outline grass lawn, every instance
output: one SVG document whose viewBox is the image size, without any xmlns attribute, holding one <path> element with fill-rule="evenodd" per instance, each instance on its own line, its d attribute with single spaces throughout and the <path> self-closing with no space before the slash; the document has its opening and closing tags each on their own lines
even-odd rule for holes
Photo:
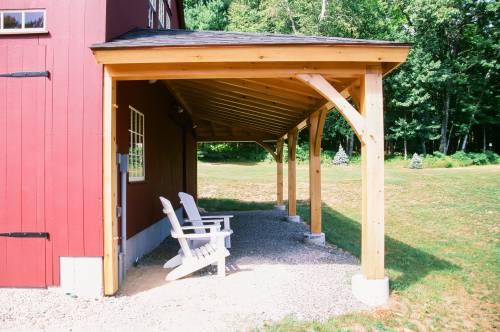
<svg viewBox="0 0 500 332">
<path fill-rule="evenodd" d="M 500 165 L 461 168 L 412 170 L 393 166 L 386 166 L 385 188 L 386 192 L 386 272 L 390 278 L 392 294 L 389 305 L 372 311 L 332 318 L 322 323 L 298 321 L 292 318 L 268 324 L 268 330 L 275 331 L 390 330 L 495 330 L 500 328 L 500 250 L 499 242 L 500 210 Z M 269 163 L 249 164 L 226 164 L 198 163 L 200 205 L 208 210 L 238 210 L 272 208 L 275 198 L 275 165 Z M 328 241 L 358 256 L 360 252 L 361 180 L 360 166 L 338 167 L 322 167 L 323 227 Z M 304 220 L 308 220 L 308 176 L 307 165 L 299 165 L 297 171 L 297 197 L 299 201 L 299 212 Z"/>
</svg>

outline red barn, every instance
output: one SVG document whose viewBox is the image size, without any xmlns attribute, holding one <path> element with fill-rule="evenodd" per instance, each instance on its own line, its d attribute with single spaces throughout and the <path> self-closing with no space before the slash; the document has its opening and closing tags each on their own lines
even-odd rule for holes
<svg viewBox="0 0 500 332">
<path fill-rule="evenodd" d="M 60 266 L 62 257 L 103 257 L 102 192 L 102 103 L 103 66 L 97 64 L 89 47 L 93 43 L 104 42 L 134 28 L 181 28 L 183 19 L 181 7 L 173 0 L 1 0 L 0 6 L 0 233 L 27 233 L 22 237 L 0 236 L 0 286 L 47 287 L 61 284 Z M 158 189 L 146 184 L 138 184 L 136 192 L 132 191 L 131 195 L 139 196 Z M 136 98 L 147 85 L 132 85 L 123 88 L 133 90 L 127 97 Z M 129 230 L 130 236 L 149 226 L 145 218 Z M 123 124 L 126 137 L 128 127 L 127 118 Z M 149 217 L 153 217 L 153 211 L 143 211 Z M 176 183 L 177 189 L 182 190 L 183 183 Z M 140 101 L 137 107 L 146 112 Z M 120 143 L 127 149 L 127 140 Z"/>
<path fill-rule="evenodd" d="M 383 302 L 388 296 L 388 282 L 384 274 L 383 108 L 382 97 L 382 77 L 406 60 L 410 45 L 395 42 L 326 37 L 183 30 L 182 2 L 171 0 L 1 0 L 0 5 L 0 286 L 29 287 L 61 286 L 67 292 L 94 295 L 115 293 L 126 270 L 136 259 L 154 248 L 168 235 L 169 230 L 163 217 L 158 196 L 164 196 L 175 202 L 179 190 L 196 195 L 196 143 L 206 141 L 255 141 L 272 154 L 277 164 L 277 204 L 283 206 L 283 143 L 288 140 L 288 214 L 296 216 L 295 149 L 298 131 L 308 127 L 310 135 L 310 241 L 324 242 L 321 223 L 321 175 L 320 160 L 321 138 L 326 112 L 335 109 L 345 117 L 361 142 L 363 165 L 362 275 L 353 281 L 355 295 L 371 297 L 366 301 Z"/>
</svg>

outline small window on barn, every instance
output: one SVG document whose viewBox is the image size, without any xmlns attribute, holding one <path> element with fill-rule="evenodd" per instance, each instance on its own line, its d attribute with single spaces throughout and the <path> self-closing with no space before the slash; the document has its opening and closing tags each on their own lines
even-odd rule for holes
<svg viewBox="0 0 500 332">
<path fill-rule="evenodd" d="M 154 27 L 154 18 L 156 10 L 156 0 L 149 0 L 148 17 L 148 28 L 153 29 Z"/>
<path fill-rule="evenodd" d="M 160 28 L 165 28 L 165 0 L 159 0 L 158 16 L 159 20 L 159 24 Z"/>
<path fill-rule="evenodd" d="M 131 106 L 129 106 L 130 112 L 129 139 L 129 155 L 128 164 L 129 182 L 145 181 L 145 134 L 144 130 L 145 126 L 144 121 L 144 114 L 137 110 Z"/>
<path fill-rule="evenodd" d="M 31 33 L 46 33 L 45 11 L 38 9 L 36 10 L 6 10 L 0 11 L 0 34 L 8 34 Z"/>
</svg>

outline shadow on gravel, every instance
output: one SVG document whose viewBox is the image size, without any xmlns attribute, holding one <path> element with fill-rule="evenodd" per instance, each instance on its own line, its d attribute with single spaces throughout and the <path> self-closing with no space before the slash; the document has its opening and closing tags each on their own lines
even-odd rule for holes
<svg viewBox="0 0 500 332">
<path fill-rule="evenodd" d="M 293 265 L 314 265 L 321 264 L 344 265 L 359 265 L 358 260 L 352 256 L 360 257 L 361 231 L 359 222 L 347 217 L 323 203 L 323 229 L 329 243 L 334 244 L 333 248 L 305 245 L 302 240 L 303 234 L 308 228 L 307 224 L 285 222 L 286 211 L 270 210 L 275 202 L 261 202 L 257 203 L 226 199 L 200 199 L 198 205 L 210 213 L 219 214 L 223 211 L 234 211 L 227 213 L 235 215 L 230 225 L 233 230 L 231 254 L 227 260 L 227 275 L 252 271 L 252 265 L 270 265 L 274 264 Z M 385 239 L 386 257 L 386 268 L 397 272 L 391 277 L 391 289 L 396 290 L 404 290 L 434 271 L 454 271 L 460 268 L 449 262 L 386 235 Z M 180 244 L 169 236 L 160 246 L 140 260 L 138 265 L 129 269 L 126 285 L 120 293 L 124 295 L 131 295 L 164 285 L 167 281 L 163 280 L 169 271 L 162 268 L 165 261 L 177 254 Z M 298 201 L 298 211 L 304 221 L 308 222 L 309 210 L 308 201 Z M 194 273 L 191 277 L 201 277 L 215 273 L 214 268 L 209 267 Z M 336 246 L 342 250 L 335 250 Z M 242 264 L 247 268 L 240 268 Z"/>
<path fill-rule="evenodd" d="M 386 253 L 385 260 L 386 268 L 399 272 L 397 277 L 391 278 L 391 289 L 396 290 L 404 290 L 426 276 L 433 271 L 451 272 L 461 269 L 457 266 L 446 260 L 441 259 L 432 254 L 415 247 L 409 245 L 389 236 L 385 236 L 385 247 Z M 328 242 L 345 250 L 359 258 L 361 249 L 361 230 L 360 223 L 336 211 L 326 204 L 323 204 L 322 212 L 323 222 L 323 228 Z M 216 207 L 218 211 L 241 210 L 261 209 L 264 207 L 271 207 L 276 203 L 272 202 L 253 202 L 225 199 L 206 199 L 200 199 L 200 206 L 204 208 L 208 211 L 216 211 L 212 208 Z M 303 220 L 308 223 L 309 213 L 308 201 L 298 201 L 298 212 Z"/>
</svg>

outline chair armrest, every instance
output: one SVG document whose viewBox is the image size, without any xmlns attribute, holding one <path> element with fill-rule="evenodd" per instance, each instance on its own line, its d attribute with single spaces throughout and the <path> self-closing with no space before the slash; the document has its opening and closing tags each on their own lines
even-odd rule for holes
<svg viewBox="0 0 500 332">
<path fill-rule="evenodd" d="M 174 238 L 198 239 L 209 239 L 213 237 L 226 237 L 232 234 L 232 231 L 216 231 L 218 232 L 208 233 L 201 233 L 185 234 L 181 234 L 173 232 L 171 232 L 171 236 Z"/>
<path fill-rule="evenodd" d="M 225 221 L 222 219 L 214 219 L 210 220 L 192 219 L 184 219 L 184 222 L 191 223 L 195 222 L 206 223 L 219 223 Z"/>
<path fill-rule="evenodd" d="M 219 225 L 208 225 L 206 226 L 182 226 L 181 229 L 186 230 L 192 230 L 203 229 L 212 231 L 212 229 L 216 231 L 217 231 L 221 228 L 220 227 Z"/>
<path fill-rule="evenodd" d="M 232 218 L 235 216 L 231 215 L 221 215 L 217 216 L 201 216 L 201 219 L 205 219 L 222 218 Z"/>
</svg>

